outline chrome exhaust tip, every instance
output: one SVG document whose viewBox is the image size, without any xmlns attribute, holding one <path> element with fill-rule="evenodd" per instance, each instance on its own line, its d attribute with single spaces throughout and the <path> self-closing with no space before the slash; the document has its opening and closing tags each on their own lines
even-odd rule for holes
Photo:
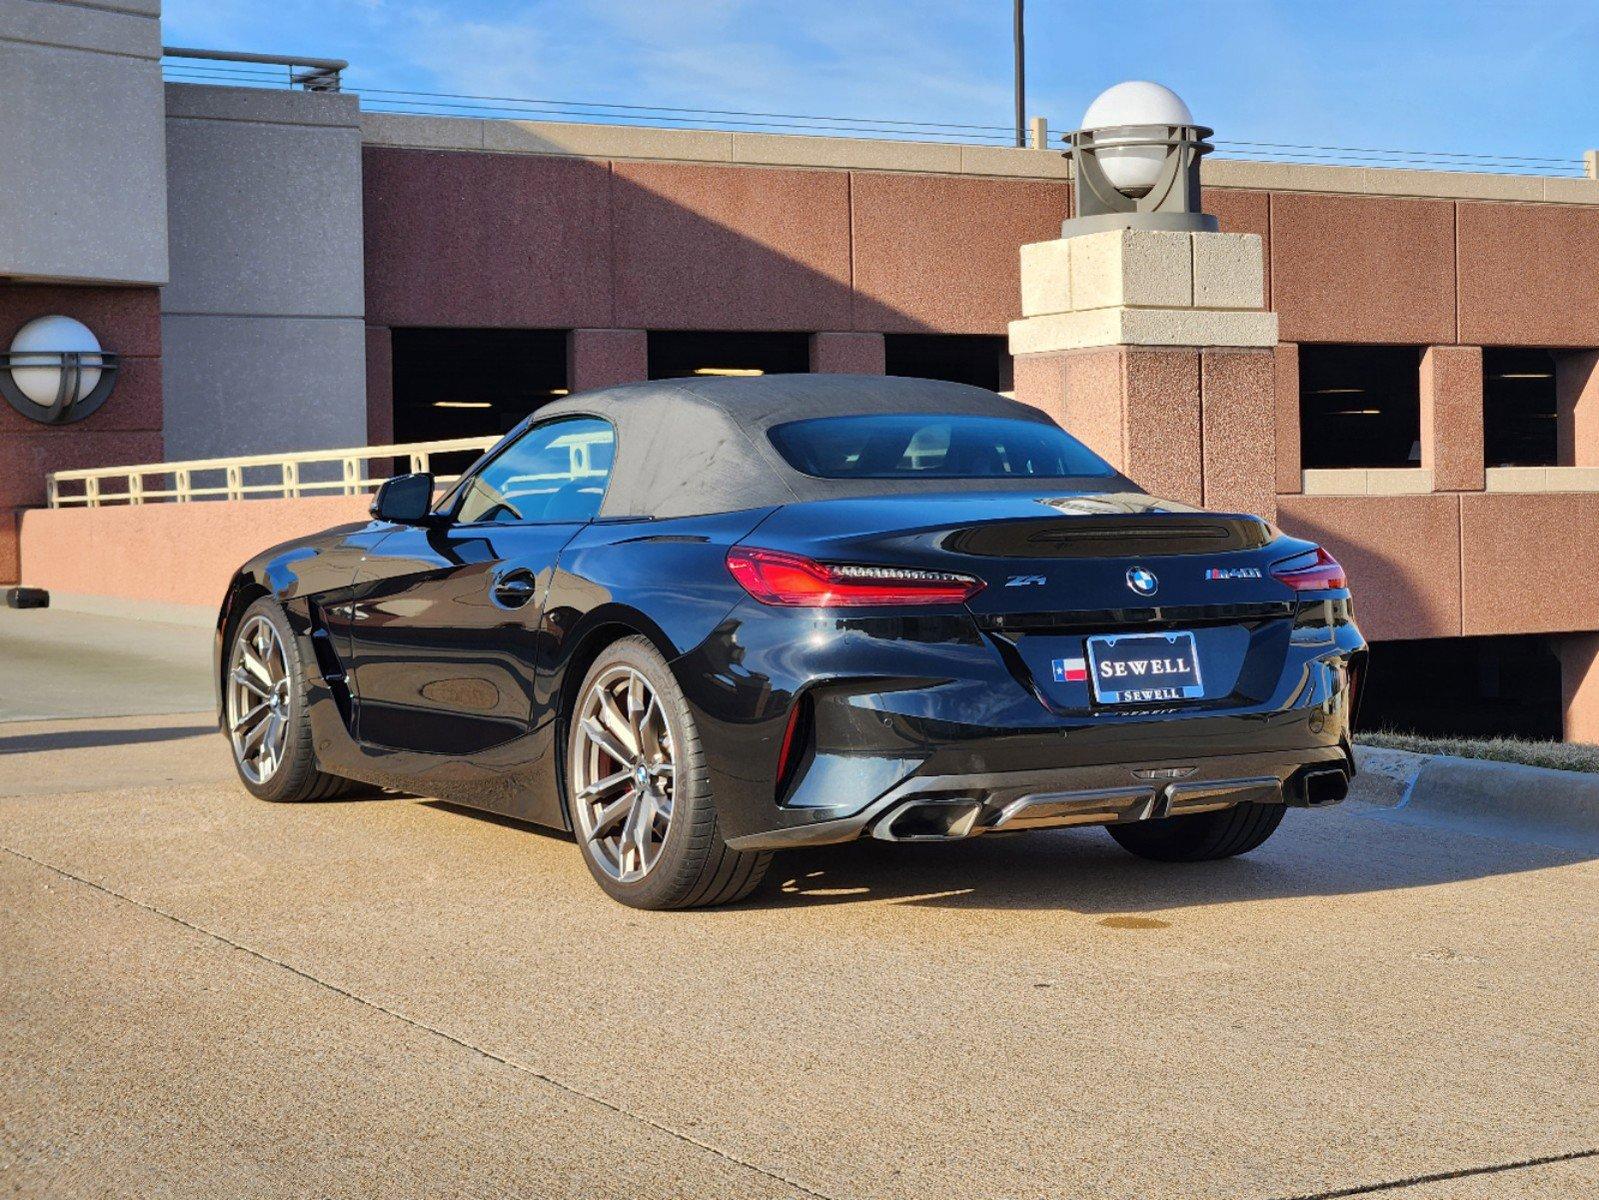
<svg viewBox="0 0 1599 1200">
<path fill-rule="evenodd" d="M 1318 808 L 1337 804 L 1347 797 L 1349 789 L 1349 776 L 1340 768 L 1321 768 L 1303 771 L 1298 778 L 1297 785 L 1290 794 L 1290 803 L 1296 807 Z"/>
<path fill-rule="evenodd" d="M 872 830 L 872 837 L 893 842 L 917 842 L 958 840 L 982 831 L 975 827 L 983 809 L 982 801 L 968 797 L 939 797 L 907 800 L 896 806 L 877 822 Z"/>
</svg>

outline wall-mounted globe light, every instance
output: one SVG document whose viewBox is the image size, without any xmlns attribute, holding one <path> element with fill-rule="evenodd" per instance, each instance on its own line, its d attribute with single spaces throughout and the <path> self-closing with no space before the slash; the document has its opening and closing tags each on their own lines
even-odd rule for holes
<svg viewBox="0 0 1599 1200">
<path fill-rule="evenodd" d="M 102 350 L 97 338 L 88 327 L 73 318 L 56 315 L 34 318 L 19 329 L 5 354 L 0 354 L 0 393 L 21 415 L 45 424 L 63 424 L 83 419 L 99 408 L 110 394 L 118 368 L 117 355 Z"/>
<path fill-rule="evenodd" d="M 1214 148 L 1204 140 L 1214 131 L 1195 124 L 1188 106 L 1171 89 L 1149 81 L 1129 81 L 1115 85 L 1098 96 L 1087 109 L 1080 129 L 1066 136 L 1074 168 L 1073 217 L 1063 224 L 1063 237 L 1115 228 L 1216 231 L 1216 219 L 1200 211 L 1199 159 Z"/>
</svg>

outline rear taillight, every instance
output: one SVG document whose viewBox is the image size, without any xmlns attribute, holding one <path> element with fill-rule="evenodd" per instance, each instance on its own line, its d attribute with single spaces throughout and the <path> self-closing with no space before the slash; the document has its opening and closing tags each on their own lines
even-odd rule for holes
<svg viewBox="0 0 1599 1200">
<path fill-rule="evenodd" d="M 796 607 L 845 607 L 962 604 L 982 589 L 983 582 L 971 576 L 916 568 L 822 563 L 794 554 L 750 547 L 734 547 L 727 553 L 726 564 L 734 579 L 754 598 L 763 604 Z"/>
<path fill-rule="evenodd" d="M 1317 590 L 1342 589 L 1347 587 L 1346 573 L 1337 560 L 1324 548 L 1318 547 L 1313 550 L 1276 563 L 1270 568 L 1272 576 L 1295 590 Z"/>
</svg>

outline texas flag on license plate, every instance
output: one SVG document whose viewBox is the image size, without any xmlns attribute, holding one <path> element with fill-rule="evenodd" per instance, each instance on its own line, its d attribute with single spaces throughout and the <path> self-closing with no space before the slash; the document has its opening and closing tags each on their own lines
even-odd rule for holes
<svg viewBox="0 0 1599 1200">
<path fill-rule="evenodd" d="M 1086 660 L 1081 657 L 1072 658 L 1056 659 L 1052 661 L 1053 677 L 1056 682 L 1085 682 L 1087 678 Z"/>
</svg>

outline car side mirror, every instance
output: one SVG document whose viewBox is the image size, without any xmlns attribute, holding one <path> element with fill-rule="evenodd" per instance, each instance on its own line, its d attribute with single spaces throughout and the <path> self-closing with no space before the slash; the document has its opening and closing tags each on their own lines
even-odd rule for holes
<svg viewBox="0 0 1599 1200">
<path fill-rule="evenodd" d="M 429 516 L 434 490 L 433 474 L 424 472 L 401 475 L 390 478 L 379 487 L 370 507 L 371 516 L 380 521 L 404 524 L 422 524 Z"/>
</svg>

